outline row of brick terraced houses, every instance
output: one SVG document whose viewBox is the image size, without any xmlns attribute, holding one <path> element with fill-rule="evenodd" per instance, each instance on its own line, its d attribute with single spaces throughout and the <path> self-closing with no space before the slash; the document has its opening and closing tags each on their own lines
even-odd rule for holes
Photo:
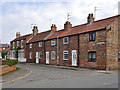
<svg viewBox="0 0 120 90">
<path fill-rule="evenodd" d="M 93 14 L 89 14 L 87 18 L 87 23 L 81 25 L 73 26 L 72 26 L 71 22 L 67 21 L 64 25 L 64 29 L 58 31 L 56 25 L 52 24 L 51 28 L 52 29 L 44 32 L 38 33 L 38 29 L 37 26 L 34 26 L 33 31 L 33 33 L 26 35 L 22 36 L 21 37 L 19 31 L 16 35 L 16 38 L 10 42 L 11 44 L 11 48 L 10 55 L 12 59 L 15 58 L 15 51 L 17 47 L 18 47 L 22 48 L 18 51 L 18 60 L 22 62 L 37 63 L 54 65 L 71 66 L 79 67 L 84 68 L 106 69 L 112 69 L 110 70 L 117 69 L 118 67 L 118 62 L 120 59 L 120 15 L 118 15 L 111 17 L 95 21 L 94 20 Z"/>
</svg>

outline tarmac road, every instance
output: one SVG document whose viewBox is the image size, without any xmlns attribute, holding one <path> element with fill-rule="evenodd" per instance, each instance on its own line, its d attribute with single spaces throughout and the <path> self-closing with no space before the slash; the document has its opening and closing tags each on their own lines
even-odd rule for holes
<svg viewBox="0 0 120 90">
<path fill-rule="evenodd" d="M 16 80 L 15 81 L 2 84 L 2 87 L 5 88 L 118 88 L 118 72 L 116 71 L 111 71 L 108 73 L 103 72 L 101 71 L 85 69 L 79 69 L 75 70 L 65 69 L 57 68 L 53 66 L 44 65 L 38 64 L 19 64 L 18 67 L 22 68 L 24 70 L 28 70 L 33 71 L 26 76 L 20 79 Z M 3 78 L 5 79 L 6 77 L 6 79 L 10 76 L 7 76 Z M 14 78 L 14 73 L 13 76 Z M 22 71 L 21 72 L 22 74 Z"/>
</svg>

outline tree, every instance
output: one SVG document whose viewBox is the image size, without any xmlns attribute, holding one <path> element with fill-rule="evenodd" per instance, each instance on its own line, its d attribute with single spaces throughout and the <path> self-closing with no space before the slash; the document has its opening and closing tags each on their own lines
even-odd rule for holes
<svg viewBox="0 0 120 90">
<path fill-rule="evenodd" d="M 6 52 L 2 52 L 2 58 L 5 58 Z"/>
</svg>

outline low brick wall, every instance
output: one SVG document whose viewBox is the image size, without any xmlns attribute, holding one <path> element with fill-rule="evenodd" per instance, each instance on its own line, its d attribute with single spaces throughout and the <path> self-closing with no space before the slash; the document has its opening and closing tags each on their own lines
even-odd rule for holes
<svg viewBox="0 0 120 90">
<path fill-rule="evenodd" d="M 4 74 L 11 71 L 16 70 L 16 65 L 11 66 L 3 65 L 5 66 L 0 66 L 0 75 Z"/>
</svg>

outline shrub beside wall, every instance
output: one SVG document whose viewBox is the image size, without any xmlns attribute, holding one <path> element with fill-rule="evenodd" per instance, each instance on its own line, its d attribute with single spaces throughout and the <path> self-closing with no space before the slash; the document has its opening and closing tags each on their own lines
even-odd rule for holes
<svg viewBox="0 0 120 90">
<path fill-rule="evenodd" d="M 17 64 L 18 62 L 18 60 L 6 60 L 5 64 L 9 66 L 12 66 Z"/>
</svg>

